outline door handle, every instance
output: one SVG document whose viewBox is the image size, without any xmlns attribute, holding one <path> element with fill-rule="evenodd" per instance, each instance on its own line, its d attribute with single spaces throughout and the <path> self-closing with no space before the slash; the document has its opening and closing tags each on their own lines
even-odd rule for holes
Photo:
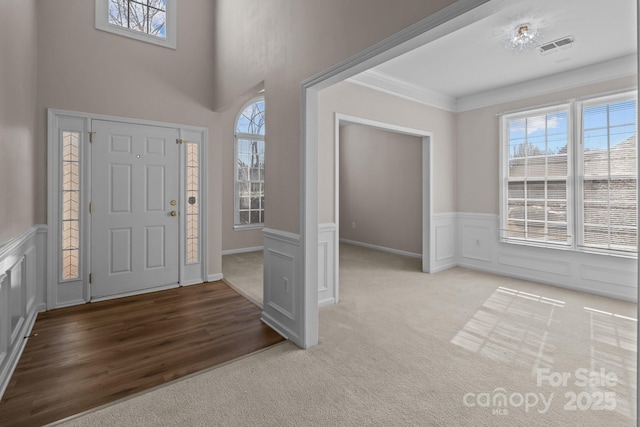
<svg viewBox="0 0 640 427">
<path fill-rule="evenodd" d="M 176 200 L 171 200 L 170 203 L 171 206 L 176 206 L 177 203 Z"/>
<path fill-rule="evenodd" d="M 171 210 L 170 215 L 174 217 L 177 216 L 177 212 L 176 211 L 172 211 Z"/>
</svg>

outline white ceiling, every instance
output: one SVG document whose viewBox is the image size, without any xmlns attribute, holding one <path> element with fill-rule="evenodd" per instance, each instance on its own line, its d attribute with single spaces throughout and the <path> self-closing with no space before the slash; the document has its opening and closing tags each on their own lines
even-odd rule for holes
<svg viewBox="0 0 640 427">
<path fill-rule="evenodd" d="M 619 76 L 635 74 L 637 66 L 636 0 L 493 0 L 484 5 L 483 13 L 470 12 L 488 16 L 355 77 L 351 81 L 390 91 L 456 112 L 489 104 L 488 97 L 500 102 L 527 95 L 527 87 L 531 88 L 533 80 L 547 85 L 555 79 L 557 88 L 593 82 Z M 505 47 L 505 42 L 520 23 L 530 23 L 541 32 L 540 45 L 569 35 L 574 37 L 575 42 L 571 48 L 542 56 L 536 49 L 517 53 Z"/>
</svg>

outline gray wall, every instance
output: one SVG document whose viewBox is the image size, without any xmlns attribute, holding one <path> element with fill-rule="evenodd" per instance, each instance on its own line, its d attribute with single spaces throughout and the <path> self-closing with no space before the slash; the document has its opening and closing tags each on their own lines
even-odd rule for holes
<svg viewBox="0 0 640 427">
<path fill-rule="evenodd" d="M 348 125 L 340 128 L 340 181 L 339 185 L 340 238 L 418 254 L 422 253 L 422 138 L 389 132 L 374 128 L 358 125 Z"/>
<path fill-rule="evenodd" d="M 173 50 L 96 30 L 94 26 L 95 1 L 85 0 L 36 1 L 32 0 L 5 0 L 0 7 L 0 53 L 3 59 L 0 66 L 0 142 L 3 154 L 0 158 L 0 242 L 5 242 L 35 224 L 46 222 L 47 190 L 46 161 L 46 108 L 54 108 L 209 127 L 209 150 L 208 235 L 209 273 L 219 273 L 221 269 L 223 194 L 223 145 L 229 141 L 223 134 L 218 111 L 225 111 L 264 81 L 268 106 L 267 129 L 271 129 L 266 141 L 269 163 L 266 177 L 270 208 L 267 227 L 298 233 L 300 197 L 300 82 L 451 4 L 454 0 L 403 0 L 393 3 L 383 0 L 328 0 L 320 2 L 279 0 L 189 0 L 178 3 L 177 49 Z"/>
<path fill-rule="evenodd" d="M 42 182 L 36 182 L 34 174 L 34 157 L 43 158 L 45 150 L 39 142 L 36 130 L 37 65 L 36 10 L 36 0 L 3 0 L 0 5 L 0 245 L 39 222 L 43 222 L 43 215 L 36 215 L 37 206 L 42 207 Z M 36 167 L 42 167 L 41 160 Z"/>
<path fill-rule="evenodd" d="M 348 82 L 342 82 L 319 92 L 318 145 L 319 180 L 319 223 L 334 223 L 334 197 L 335 171 L 334 167 L 335 113 L 340 113 L 361 118 L 414 129 L 432 133 L 433 177 L 433 212 L 438 213 L 456 212 L 457 208 L 455 195 L 457 178 L 456 173 L 456 122 L 454 113 L 388 94 Z"/>
<path fill-rule="evenodd" d="M 266 227 L 298 234 L 300 221 L 300 188 L 301 82 L 352 56 L 391 35 L 451 4 L 454 0 L 403 0 L 391 2 L 387 0 L 333 0 L 311 1 L 271 0 L 217 0 L 215 11 L 216 21 L 210 26 L 215 29 L 216 70 L 211 80 L 214 90 L 216 107 L 230 104 L 250 88 L 264 80 L 268 113 L 266 117 L 266 189 L 269 195 Z"/>
<path fill-rule="evenodd" d="M 458 210 L 461 212 L 499 214 L 499 146 L 500 142 L 498 113 L 548 104 L 582 96 L 591 96 L 617 90 L 630 89 L 636 87 L 637 83 L 636 77 L 626 77 L 599 83 L 503 104 L 495 105 L 456 114 L 458 186 L 456 188 Z"/>
</svg>

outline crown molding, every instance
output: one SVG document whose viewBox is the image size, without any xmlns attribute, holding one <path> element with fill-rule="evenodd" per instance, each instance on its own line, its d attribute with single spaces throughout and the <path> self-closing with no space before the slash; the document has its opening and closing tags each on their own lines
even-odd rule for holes
<svg viewBox="0 0 640 427">
<path fill-rule="evenodd" d="M 638 54 L 632 54 L 603 62 L 559 73 L 545 77 L 503 87 L 458 98 L 456 105 L 456 112 L 462 112 L 485 107 L 552 93 L 559 91 L 629 76 L 637 75 Z"/>
<path fill-rule="evenodd" d="M 458 98 L 453 97 L 437 91 L 410 83 L 374 69 L 370 69 L 347 80 L 352 83 L 390 94 L 419 103 L 452 112 L 462 112 L 546 94 L 623 77 L 637 75 L 638 54 L 632 54 L 618 58 L 541 78 L 494 89 Z"/>
<path fill-rule="evenodd" d="M 456 98 L 428 88 L 422 87 L 394 77 L 388 74 L 378 71 L 374 69 L 370 69 L 347 80 L 347 81 L 376 90 L 380 91 L 423 104 L 453 112 L 456 112 Z"/>
</svg>

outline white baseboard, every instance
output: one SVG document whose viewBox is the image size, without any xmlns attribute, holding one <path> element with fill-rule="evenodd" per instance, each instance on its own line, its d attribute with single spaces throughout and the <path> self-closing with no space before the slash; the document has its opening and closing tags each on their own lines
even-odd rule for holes
<svg viewBox="0 0 640 427">
<path fill-rule="evenodd" d="M 386 252 L 410 257 L 415 258 L 422 258 L 421 254 L 414 253 L 391 248 L 384 247 L 366 243 L 354 241 L 346 239 L 340 238 L 340 242 L 368 248 L 372 249 Z"/>
<path fill-rule="evenodd" d="M 321 308 L 336 304 L 336 302 L 335 298 L 332 297 L 318 302 L 318 307 Z"/>
<path fill-rule="evenodd" d="M 207 277 L 207 281 L 209 282 L 213 282 L 223 280 L 224 277 L 222 273 L 217 273 L 215 274 L 209 274 Z"/>
<path fill-rule="evenodd" d="M 229 255 L 245 253 L 260 251 L 264 251 L 264 246 L 257 246 L 255 247 L 241 248 L 237 249 L 225 250 L 222 251 L 222 256 Z"/>
</svg>

